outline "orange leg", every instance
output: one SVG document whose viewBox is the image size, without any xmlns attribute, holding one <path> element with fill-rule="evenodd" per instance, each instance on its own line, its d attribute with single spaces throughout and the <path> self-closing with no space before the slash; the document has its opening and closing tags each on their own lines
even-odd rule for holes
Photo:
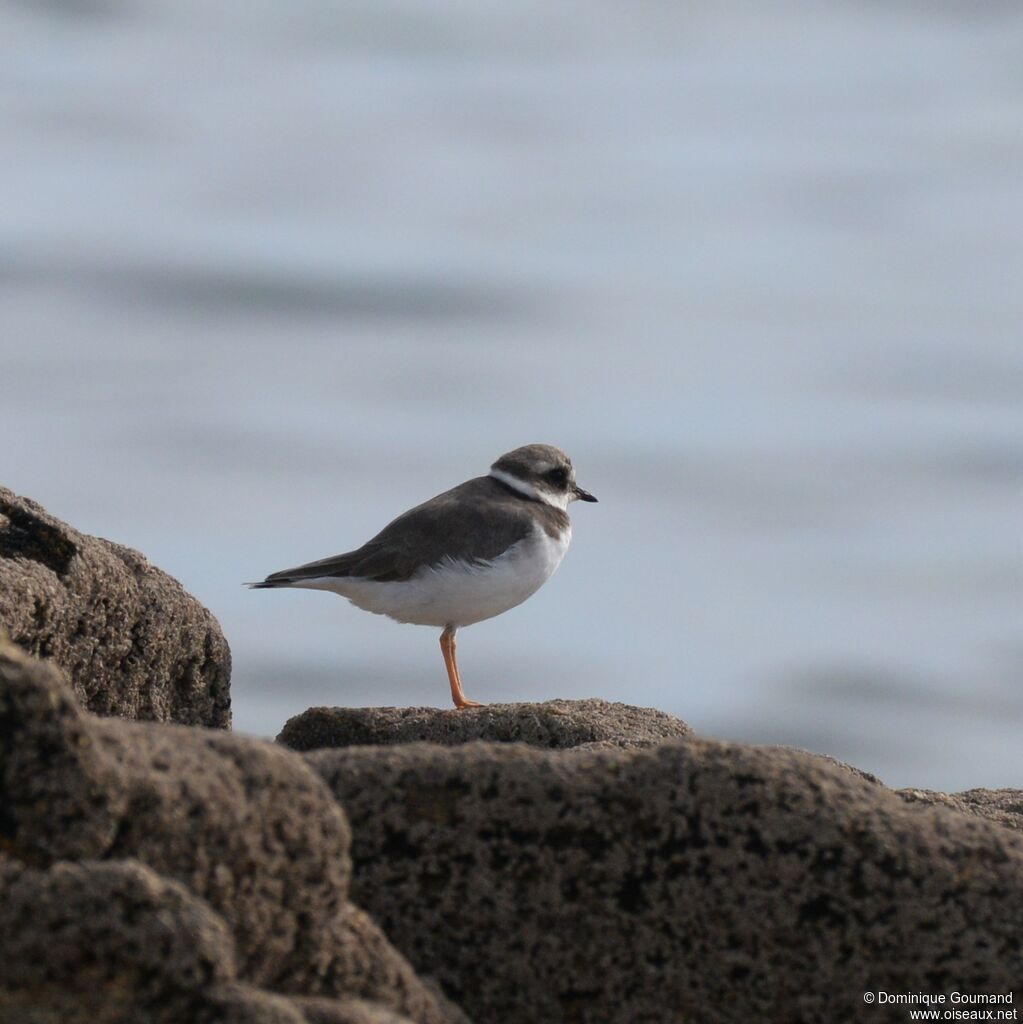
<svg viewBox="0 0 1023 1024">
<path fill-rule="evenodd" d="M 478 702 L 467 699 L 464 694 L 457 665 L 456 654 L 455 628 L 447 626 L 441 634 L 440 643 L 449 679 L 453 703 L 457 709 L 482 705 Z"/>
</svg>

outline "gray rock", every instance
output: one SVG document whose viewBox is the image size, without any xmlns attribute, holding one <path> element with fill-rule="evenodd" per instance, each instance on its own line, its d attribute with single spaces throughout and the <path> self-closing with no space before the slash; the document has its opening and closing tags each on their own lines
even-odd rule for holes
<svg viewBox="0 0 1023 1024">
<path fill-rule="evenodd" d="M 556 700 L 542 703 L 498 704 L 463 709 L 407 708 L 313 708 L 287 721 L 277 741 L 299 751 L 358 745 L 389 745 L 423 741 L 454 745 L 480 740 L 499 742 L 518 742 L 549 749 L 609 747 L 644 747 L 691 733 L 685 722 L 660 711 L 596 699 L 572 701 Z"/>
<path fill-rule="evenodd" d="M 27 863 L 47 863 L 58 859 L 96 858 L 110 848 L 128 803 L 118 764 L 106 754 L 88 719 L 82 714 L 61 674 L 52 664 L 36 661 L 0 638 L 0 846 Z"/>
<path fill-rule="evenodd" d="M 0 871 L 0 930 L 4 954 L 0 959 L 0 1024 L 123 1024 L 128 1021 L 150 1024 L 395 1024 L 411 1024 L 410 1020 L 362 1000 L 290 999 L 237 982 L 232 936 L 223 921 L 182 885 L 166 880 L 136 861 L 58 863 L 45 870 L 29 869 L 7 860 Z"/>
<path fill-rule="evenodd" d="M 490 1022 L 629 1022 L 863 1021 L 863 990 L 1009 992 L 1023 974 L 1023 838 L 994 823 L 938 808 L 909 806 L 895 794 L 836 765 L 801 753 L 687 738 L 639 750 L 542 751 L 515 744 L 413 745 L 322 750 L 305 755 L 345 806 L 353 827 L 353 893 L 421 972 L 432 974 L 473 1018 Z M 905 1020 L 905 1007 L 873 1007 L 870 1021 Z"/>
<path fill-rule="evenodd" d="M 177 1024 L 183 1019 L 190 1024 L 310 1024 L 308 1019 L 296 1004 L 295 1000 L 239 983 L 214 988 L 207 992 L 192 1015 L 187 1018 L 167 1018 L 167 1024 Z M 92 1024 L 87 1019 L 80 1024 Z"/>
<path fill-rule="evenodd" d="M 276 745 L 212 730 L 98 718 L 82 713 L 54 667 L 30 659 L 11 644 L 0 648 L 0 847 L 13 860 L 43 868 L 61 860 L 137 860 L 201 898 L 222 919 L 233 939 L 239 979 L 255 987 L 308 996 L 355 997 L 376 1000 L 422 1024 L 440 1024 L 454 1019 L 368 917 L 348 902 L 350 833 L 343 813 L 326 787 L 299 756 Z"/>
<path fill-rule="evenodd" d="M 59 863 L 47 870 L 4 868 L 0 916 L 3 955 L 0 959 L 0 1019 L 16 1020 L 15 1008 L 63 1020 L 62 1009 L 70 1020 L 97 1014 L 102 1021 L 124 1019 L 128 1008 L 151 1012 L 163 1006 L 166 1020 L 190 1018 L 205 989 L 234 980 L 231 934 L 221 920 L 182 886 L 161 878 L 139 863 Z"/>
<path fill-rule="evenodd" d="M 886 788 L 882 780 L 873 774 L 848 763 L 840 760 L 830 755 L 818 753 L 801 748 L 781 745 L 774 748 L 774 749 L 791 751 L 835 766 L 843 770 L 853 774 L 867 782 Z"/>
<path fill-rule="evenodd" d="M 80 702 L 96 714 L 220 727 L 230 726 L 230 650 L 215 618 L 174 579 L 153 566 L 140 553 L 112 542 L 79 533 L 32 502 L 0 487 L 0 624 L 23 650 L 57 663 L 69 676 Z"/>
<path fill-rule="evenodd" d="M 410 1024 L 409 1019 L 399 1015 L 379 1004 L 357 999 L 331 1000 L 301 997 L 291 1000 L 303 1013 L 307 1024 Z"/>
<path fill-rule="evenodd" d="M 1000 789 L 996 790 L 977 788 L 953 794 L 947 794 L 931 790 L 909 789 L 897 790 L 898 795 L 908 802 L 930 804 L 947 807 L 961 812 L 991 820 L 1014 830 L 1023 832 L 1023 789 Z"/>
</svg>

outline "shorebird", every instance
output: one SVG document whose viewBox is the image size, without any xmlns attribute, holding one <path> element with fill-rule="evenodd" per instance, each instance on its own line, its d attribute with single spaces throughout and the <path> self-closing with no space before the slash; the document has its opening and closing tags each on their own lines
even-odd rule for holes
<svg viewBox="0 0 1023 1024">
<path fill-rule="evenodd" d="M 491 467 L 489 474 L 469 480 L 405 512 L 359 549 L 270 574 L 264 581 L 248 584 L 253 588 L 308 588 L 338 593 L 360 608 L 401 622 L 442 628 L 440 643 L 455 708 L 481 706 L 464 695 L 456 658 L 457 629 L 497 616 L 523 602 L 537 591 L 556 570 L 569 547 L 572 530 L 567 508 L 573 500 L 596 502 L 597 498 L 577 485 L 571 460 L 562 450 L 547 444 L 529 444 L 502 455 Z"/>
</svg>

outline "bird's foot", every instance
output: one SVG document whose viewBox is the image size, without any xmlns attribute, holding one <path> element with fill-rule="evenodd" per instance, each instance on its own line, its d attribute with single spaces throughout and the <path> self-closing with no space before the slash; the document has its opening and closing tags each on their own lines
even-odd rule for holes
<svg viewBox="0 0 1023 1024">
<path fill-rule="evenodd" d="M 455 708 L 459 710 L 470 707 L 481 707 L 486 705 L 479 702 L 465 698 L 460 699 L 462 700 L 455 700 Z"/>
</svg>

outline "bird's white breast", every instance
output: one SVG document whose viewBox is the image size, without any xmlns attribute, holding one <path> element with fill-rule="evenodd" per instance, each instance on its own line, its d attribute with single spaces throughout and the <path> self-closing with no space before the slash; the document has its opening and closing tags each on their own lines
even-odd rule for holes
<svg viewBox="0 0 1023 1024">
<path fill-rule="evenodd" d="M 551 537 L 538 525 L 532 533 L 490 562 L 475 564 L 448 560 L 420 570 L 408 580 L 387 582 L 347 578 L 323 578 L 304 581 L 302 586 L 339 593 L 364 610 L 388 616 L 401 622 L 442 627 L 465 626 L 496 616 L 525 601 L 552 575 L 562 560 L 571 540 L 571 528 L 567 527 L 558 537 Z"/>
</svg>

